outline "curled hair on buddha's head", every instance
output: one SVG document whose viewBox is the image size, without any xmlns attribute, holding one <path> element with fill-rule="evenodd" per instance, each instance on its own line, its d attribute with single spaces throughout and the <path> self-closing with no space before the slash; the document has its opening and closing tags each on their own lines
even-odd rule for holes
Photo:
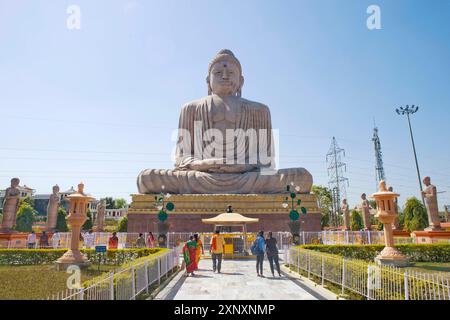
<svg viewBox="0 0 450 320">
<path fill-rule="evenodd" d="M 208 74 L 206 78 L 206 80 L 208 88 L 208 95 L 212 95 L 212 89 L 210 85 L 210 76 L 213 65 L 218 62 L 222 60 L 227 60 L 231 62 L 236 64 L 238 66 L 240 77 L 240 83 L 239 87 L 236 92 L 236 96 L 241 97 L 242 93 L 242 88 L 244 81 L 244 79 L 242 73 L 242 68 L 239 60 L 237 59 L 232 51 L 228 49 L 221 49 L 216 55 L 210 62 L 208 68 Z"/>
</svg>

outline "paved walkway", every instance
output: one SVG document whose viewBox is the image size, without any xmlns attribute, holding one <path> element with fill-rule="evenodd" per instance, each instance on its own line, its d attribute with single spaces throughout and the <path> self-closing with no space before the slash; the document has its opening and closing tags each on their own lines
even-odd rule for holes
<svg viewBox="0 0 450 320">
<path fill-rule="evenodd" d="M 255 260 L 224 260 L 222 263 L 222 269 L 220 274 L 212 272 L 212 260 L 206 259 L 199 262 L 199 270 L 195 272 L 195 276 L 184 277 L 184 271 L 172 280 L 172 281 L 166 288 L 157 295 L 156 299 L 175 300 L 190 300 L 194 299 L 203 300 L 242 300 L 246 299 L 253 300 L 257 299 L 264 300 L 316 300 L 325 298 L 287 274 L 283 272 L 281 278 L 277 276 L 272 278 L 268 261 L 264 260 L 264 272 L 265 278 L 256 277 L 256 264 Z"/>
</svg>

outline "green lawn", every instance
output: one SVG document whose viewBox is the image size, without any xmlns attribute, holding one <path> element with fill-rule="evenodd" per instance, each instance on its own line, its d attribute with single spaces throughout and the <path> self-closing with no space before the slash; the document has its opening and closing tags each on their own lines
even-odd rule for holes
<svg viewBox="0 0 450 320">
<path fill-rule="evenodd" d="M 9 266 L 8 266 L 0 265 L 0 300 L 5 299 L 46 299 L 51 295 L 68 289 L 66 284 L 68 277 L 72 274 L 69 274 L 64 271 L 56 271 L 55 266 L 51 265 Z M 97 265 L 93 265 L 82 272 L 81 279 L 82 282 L 118 267 L 119 266 L 112 266 L 102 265 L 97 272 Z"/>
<path fill-rule="evenodd" d="M 441 263 L 421 262 L 412 262 L 408 269 L 410 269 L 414 271 L 430 273 L 441 272 L 450 272 L 450 262 Z"/>
</svg>

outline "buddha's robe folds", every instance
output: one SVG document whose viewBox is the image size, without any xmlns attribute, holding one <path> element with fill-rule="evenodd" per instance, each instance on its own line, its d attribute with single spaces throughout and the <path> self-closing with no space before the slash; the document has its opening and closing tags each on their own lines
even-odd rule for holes
<svg viewBox="0 0 450 320">
<path fill-rule="evenodd" d="M 179 124 L 180 131 L 188 132 L 188 138 L 179 135 L 177 145 L 175 170 L 157 169 L 145 169 L 138 175 L 137 183 L 139 192 L 145 194 L 158 193 L 162 191 L 177 194 L 252 194 L 280 193 L 285 192 L 287 185 L 292 183 L 300 188 L 300 193 L 309 193 L 312 185 L 312 176 L 305 168 L 294 168 L 275 170 L 269 170 L 274 164 L 274 152 L 270 112 L 267 106 L 238 97 L 233 97 L 226 102 L 235 107 L 227 111 L 227 121 L 233 123 L 231 130 L 242 129 L 245 133 L 250 129 L 256 130 L 258 143 L 249 143 L 249 139 L 242 135 L 227 144 L 226 133 L 223 134 L 224 141 L 221 155 L 216 153 L 214 159 L 222 159 L 226 165 L 230 165 L 227 159 L 231 156 L 232 160 L 245 159 L 245 164 L 251 164 L 249 169 L 239 173 L 209 172 L 193 170 L 189 166 L 196 160 L 212 157 L 202 154 L 208 142 L 214 140 L 209 132 L 215 127 L 218 110 L 217 102 L 222 100 L 216 96 L 209 96 L 186 104 L 182 109 Z M 195 124 L 201 124 L 200 129 L 194 128 Z M 249 161 L 256 158 L 256 162 Z"/>
</svg>

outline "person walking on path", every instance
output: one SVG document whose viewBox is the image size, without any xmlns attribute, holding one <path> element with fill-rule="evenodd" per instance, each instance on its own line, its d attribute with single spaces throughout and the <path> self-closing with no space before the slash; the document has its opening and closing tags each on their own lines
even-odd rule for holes
<svg viewBox="0 0 450 320">
<path fill-rule="evenodd" d="M 149 232 L 149 233 L 147 237 L 147 247 L 152 248 L 156 247 L 155 246 L 155 239 L 152 233 L 153 232 Z"/>
<path fill-rule="evenodd" d="M 35 248 L 36 242 L 36 235 L 34 231 L 30 231 L 32 232 L 28 235 L 27 240 L 27 245 L 28 249 L 32 249 Z"/>
<path fill-rule="evenodd" d="M 197 244 L 196 257 L 196 270 L 198 270 L 198 265 L 201 258 L 201 255 L 205 253 L 204 252 L 203 244 L 198 234 L 194 234 L 194 238 Z"/>
<path fill-rule="evenodd" d="M 217 271 L 219 274 L 221 271 L 222 258 L 224 251 L 224 247 L 225 243 L 224 239 L 222 235 L 220 235 L 220 230 L 216 228 L 215 234 L 212 236 L 210 244 L 210 251 L 213 263 L 213 272 Z"/>
<path fill-rule="evenodd" d="M 197 243 L 194 238 L 194 236 L 190 236 L 190 240 L 185 243 L 183 247 L 183 256 L 186 268 L 186 275 L 187 277 L 190 273 L 193 277 L 194 276 L 194 272 L 197 268 L 196 259 Z"/>
<path fill-rule="evenodd" d="M 55 231 L 52 236 L 51 238 L 52 244 L 53 249 L 58 249 L 60 240 L 60 233 L 59 235 L 58 231 Z"/>
<path fill-rule="evenodd" d="M 85 248 L 90 249 L 94 246 L 94 238 L 95 236 L 91 228 L 86 234 L 85 232 L 84 239 L 84 244 Z"/>
<path fill-rule="evenodd" d="M 42 231 L 41 235 L 40 236 L 39 242 L 40 246 L 40 248 L 47 248 L 49 247 L 48 236 L 45 231 Z"/>
<path fill-rule="evenodd" d="M 281 275 L 279 261 L 279 254 L 277 246 L 277 239 L 272 236 L 272 232 L 268 232 L 268 237 L 266 240 L 266 251 L 267 257 L 269 261 L 270 267 L 272 274 L 273 278 L 275 276 L 274 273 L 274 262 L 277 269 L 278 274 L 281 278 Z"/>
<path fill-rule="evenodd" d="M 114 232 L 113 233 L 112 235 L 109 239 L 108 244 L 108 249 L 117 249 L 118 247 L 119 240 L 117 236 L 115 235 L 118 233 Z"/>
<path fill-rule="evenodd" d="M 263 275 L 263 265 L 265 250 L 265 245 L 264 232 L 260 231 L 251 248 L 252 254 L 256 255 L 256 266 L 257 276 L 261 277 L 265 277 Z"/>
<path fill-rule="evenodd" d="M 145 241 L 145 239 L 142 233 L 139 233 L 139 236 L 136 241 L 136 247 L 139 248 L 144 248 L 146 246 Z"/>
</svg>

